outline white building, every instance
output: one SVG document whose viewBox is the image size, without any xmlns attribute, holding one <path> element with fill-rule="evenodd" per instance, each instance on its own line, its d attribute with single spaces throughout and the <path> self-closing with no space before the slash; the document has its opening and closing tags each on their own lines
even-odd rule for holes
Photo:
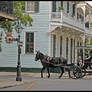
<svg viewBox="0 0 92 92">
<path fill-rule="evenodd" d="M 41 68 L 42 66 L 40 62 L 36 62 L 34 59 L 36 51 L 36 50 L 40 50 L 41 52 L 50 56 L 62 56 L 68 59 L 68 63 L 76 63 L 77 61 L 77 55 L 78 57 L 77 51 L 78 51 L 76 47 L 81 45 L 85 45 L 82 43 L 85 43 L 85 38 L 90 39 L 91 39 L 92 35 L 92 31 L 90 29 L 90 16 L 92 12 L 92 7 L 88 4 L 86 2 L 64 1 L 26 1 L 25 4 L 26 6 L 25 13 L 29 13 L 32 18 L 33 18 L 33 22 L 32 27 L 26 27 L 23 31 L 22 29 L 21 37 L 21 41 L 23 41 L 23 44 L 21 56 L 21 66 L 25 68 Z M 17 63 L 17 44 L 18 43 L 14 42 L 11 44 L 6 44 L 5 39 L 5 34 L 3 33 L 2 52 L 0 52 L 0 67 L 16 67 Z M 17 34 L 14 30 L 13 32 L 13 36 L 17 38 Z M 59 11 L 58 7 L 62 7 L 61 6 L 65 9 L 61 11 Z M 89 14 L 89 21 L 86 21 L 86 16 L 88 16 Z M 89 23 L 85 25 L 86 22 L 88 22 Z M 74 15 L 76 16 L 71 16 Z"/>
</svg>

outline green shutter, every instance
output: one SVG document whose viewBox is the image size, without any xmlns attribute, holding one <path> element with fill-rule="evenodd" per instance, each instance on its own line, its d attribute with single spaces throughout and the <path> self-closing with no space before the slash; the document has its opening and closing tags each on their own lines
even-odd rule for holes
<svg viewBox="0 0 92 92">
<path fill-rule="evenodd" d="M 52 12 L 56 12 L 56 1 L 52 1 Z"/>
<path fill-rule="evenodd" d="M 63 7 L 63 1 L 61 1 L 61 7 Z"/>
</svg>

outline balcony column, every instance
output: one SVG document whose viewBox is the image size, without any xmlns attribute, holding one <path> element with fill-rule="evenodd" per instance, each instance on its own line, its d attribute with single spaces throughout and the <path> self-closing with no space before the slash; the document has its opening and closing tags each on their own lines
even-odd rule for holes
<svg viewBox="0 0 92 92">
<path fill-rule="evenodd" d="M 82 38 L 83 42 L 83 60 L 85 56 L 85 48 L 84 50 L 85 44 L 85 33 Z"/>
<path fill-rule="evenodd" d="M 88 38 L 88 45 L 90 45 L 90 38 Z"/>
<path fill-rule="evenodd" d="M 90 45 L 90 42 L 91 38 L 88 38 L 88 45 Z M 91 50 L 88 50 L 88 54 L 90 51 Z"/>
<path fill-rule="evenodd" d="M 90 20 L 91 12 L 90 10 L 89 12 L 89 28 L 90 30 L 90 26 L 91 20 L 90 22 L 91 18 Z"/>
<path fill-rule="evenodd" d="M 77 6 L 75 4 L 75 16 L 77 20 Z"/>
<path fill-rule="evenodd" d="M 84 32 L 84 35 L 82 36 L 83 44 L 83 60 L 85 56 L 85 48 L 84 50 L 85 42 L 85 31 Z M 82 8 L 84 13 L 84 31 L 85 30 L 85 24 L 86 18 L 85 19 L 86 11 L 86 7 L 84 5 Z"/>
<path fill-rule="evenodd" d="M 86 22 L 85 13 L 86 7 L 84 6 L 82 7 L 84 14 L 84 30 L 85 28 L 85 20 Z"/>
</svg>

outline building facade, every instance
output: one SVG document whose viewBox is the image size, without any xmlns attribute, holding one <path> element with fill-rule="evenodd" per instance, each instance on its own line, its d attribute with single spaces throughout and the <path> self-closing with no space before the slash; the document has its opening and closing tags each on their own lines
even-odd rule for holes
<svg viewBox="0 0 92 92">
<path fill-rule="evenodd" d="M 80 52 L 84 53 L 84 49 L 80 50 L 81 49 L 77 49 L 77 46 L 84 46 L 85 44 L 85 38 L 90 40 L 92 35 L 92 31 L 90 29 L 90 19 L 92 8 L 90 5 L 85 2 L 61 1 L 25 1 L 25 13 L 29 13 L 32 18 L 33 18 L 33 22 L 32 27 L 24 27 L 26 28 L 22 30 L 21 35 L 21 41 L 23 41 L 23 44 L 21 54 L 21 66 L 25 68 L 41 68 L 42 66 L 40 62 L 36 62 L 34 58 L 35 58 L 36 50 L 40 50 L 41 52 L 50 56 L 62 56 L 68 59 L 68 63 L 77 63 L 78 52 Z M 2 46 L 2 50 L 0 53 L 0 67 L 16 67 L 17 63 L 17 44 L 18 43 L 14 42 L 11 44 L 6 44 L 5 39 L 5 35 L 3 32 Z M 13 37 L 17 37 L 17 34 L 14 30 L 13 33 Z M 89 16 L 89 20 L 86 21 L 86 16 Z M 63 9 L 59 10 L 59 7 Z"/>
</svg>

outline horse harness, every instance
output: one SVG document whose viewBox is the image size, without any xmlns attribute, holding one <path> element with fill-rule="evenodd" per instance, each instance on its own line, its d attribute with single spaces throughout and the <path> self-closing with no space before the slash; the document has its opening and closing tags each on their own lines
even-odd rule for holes
<svg viewBox="0 0 92 92">
<path fill-rule="evenodd" d="M 52 57 L 48 56 L 47 59 L 47 60 L 49 63 L 52 59 Z"/>
<path fill-rule="evenodd" d="M 47 59 L 48 63 L 55 64 L 56 64 L 55 60 L 54 59 L 53 57 L 48 56 Z M 57 63 L 58 64 L 59 64 L 59 62 Z M 52 62 L 53 61 L 55 62 Z"/>
</svg>

